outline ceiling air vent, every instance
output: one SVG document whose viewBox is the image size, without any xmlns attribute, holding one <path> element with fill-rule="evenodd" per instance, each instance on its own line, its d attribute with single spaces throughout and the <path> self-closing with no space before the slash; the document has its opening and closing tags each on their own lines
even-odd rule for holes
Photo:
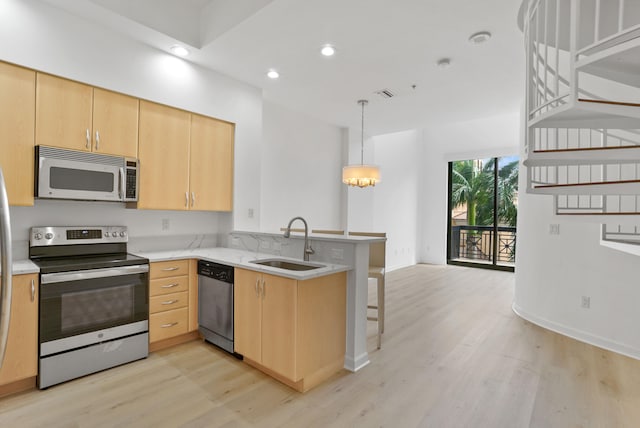
<svg viewBox="0 0 640 428">
<path fill-rule="evenodd" d="M 388 89 L 384 89 L 380 90 L 375 92 L 375 93 L 383 98 L 391 98 L 395 96 L 395 94 Z"/>
</svg>

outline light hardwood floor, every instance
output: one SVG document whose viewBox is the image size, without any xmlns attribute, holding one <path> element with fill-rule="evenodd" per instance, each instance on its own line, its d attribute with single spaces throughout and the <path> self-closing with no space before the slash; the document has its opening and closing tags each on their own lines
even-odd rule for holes
<svg viewBox="0 0 640 428">
<path fill-rule="evenodd" d="M 208 344 L 197 341 L 152 354 L 148 359 L 68 382 L 43 391 L 31 391 L 0 400 L 0 426 L 9 427 L 441 427 L 640 427 L 640 362 L 553 333 L 522 320 L 511 311 L 514 274 L 458 267 L 420 265 L 388 273 L 386 319 L 382 350 L 376 350 L 375 322 L 369 325 L 368 342 L 371 364 L 357 373 L 342 372 L 304 395 L 296 392 Z"/>
</svg>

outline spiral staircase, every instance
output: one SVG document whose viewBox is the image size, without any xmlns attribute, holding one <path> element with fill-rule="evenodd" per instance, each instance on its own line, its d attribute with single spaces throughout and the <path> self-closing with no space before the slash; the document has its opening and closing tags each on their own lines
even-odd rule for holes
<svg viewBox="0 0 640 428">
<path fill-rule="evenodd" d="M 602 242 L 633 244 L 633 252 L 640 251 L 640 167 L 640 0 L 529 0 L 524 15 L 524 25 L 527 71 L 525 157 L 524 164 L 527 168 L 527 193 L 553 196 L 555 215 L 579 216 L 584 221 L 599 221 L 602 225 Z"/>
</svg>

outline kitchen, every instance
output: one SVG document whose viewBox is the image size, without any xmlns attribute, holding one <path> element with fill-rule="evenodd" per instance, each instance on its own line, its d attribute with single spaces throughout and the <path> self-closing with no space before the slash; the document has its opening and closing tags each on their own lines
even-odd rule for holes
<svg viewBox="0 0 640 428">
<path fill-rule="evenodd" d="M 442 263 L 444 204 L 438 196 L 425 202 L 416 196 L 422 194 L 440 195 L 446 190 L 445 162 L 451 155 L 421 142 L 449 144 L 449 137 L 462 142 L 451 151 L 466 153 L 479 150 L 510 154 L 518 150 L 520 99 L 486 104 L 488 97 L 521 93 L 522 34 L 514 24 L 518 2 L 495 2 L 491 15 L 481 6 L 468 6 L 470 15 L 483 16 L 483 23 L 503 30 L 493 38 L 512 66 L 493 85 L 487 84 L 487 91 L 472 99 L 448 80 L 458 80 L 457 68 L 478 68 L 478 76 L 487 77 L 478 65 L 493 45 L 470 46 L 466 29 L 478 30 L 475 19 L 459 34 L 461 28 L 449 25 L 448 39 L 461 38 L 459 55 L 453 57 L 451 69 L 435 68 L 437 48 L 428 59 L 430 78 L 447 93 L 430 92 L 433 102 L 419 113 L 429 117 L 431 127 L 365 141 L 364 160 L 385 159 L 382 183 L 374 189 L 348 189 L 339 180 L 342 166 L 360 161 L 360 112 L 356 100 L 380 88 L 364 78 L 352 80 L 343 108 L 335 110 L 339 120 L 318 119 L 311 108 L 305 111 L 283 106 L 274 94 L 280 82 L 267 80 L 262 69 L 255 71 L 265 79 L 260 85 L 243 83 L 241 73 L 217 72 L 171 55 L 166 49 L 144 43 L 145 31 L 135 40 L 109 27 L 109 23 L 97 24 L 90 16 L 103 10 L 93 2 L 74 2 L 80 8 L 73 13 L 58 8 L 67 1 L 7 0 L 0 3 L 0 38 L 15 41 L 0 46 L 0 60 L 148 101 L 234 124 L 233 211 L 212 211 L 161 209 L 135 209 L 118 202 L 89 202 L 36 199 L 31 206 L 11 206 L 14 260 L 25 260 L 29 253 L 30 229 L 35 226 L 64 226 L 127 225 L 127 252 L 144 255 L 185 250 L 195 255 L 200 248 L 243 246 L 254 254 L 272 255 L 285 248 L 286 255 L 302 260 L 302 239 L 273 238 L 268 232 L 257 239 L 250 234 L 260 231 L 277 233 L 293 216 L 302 215 L 312 228 L 343 228 L 349 230 L 376 230 L 382 223 L 390 235 L 388 261 L 390 268 L 409 266 L 419 261 Z M 109 415 L 118 415 L 123 426 L 179 425 L 185 422 L 184 413 L 205 414 L 192 424 L 206 426 L 208 417 L 218 424 L 295 426 L 295 415 L 312 415 L 309 420 L 325 425 L 339 424 L 338 415 L 348 415 L 351 421 L 377 414 L 396 396 L 407 396 L 417 390 L 402 388 L 413 372 L 399 370 L 382 380 L 370 373 L 408 360 L 411 356 L 394 354 L 390 346 L 376 354 L 370 322 L 366 350 L 378 359 L 356 375 L 344 370 L 333 376 L 329 388 L 312 389 L 303 395 L 214 347 L 195 341 L 150 353 L 150 358 L 57 385 L 39 394 L 50 399 L 41 403 L 19 393 L 0 403 L 0 408 L 10 402 L 18 421 L 55 425 L 71 419 L 79 425 L 109 425 Z M 367 127 L 373 135 L 405 129 L 401 121 L 389 129 L 380 130 L 381 115 L 393 116 L 377 98 L 367 108 Z M 316 51 L 316 42 L 307 41 L 311 58 L 280 70 L 282 80 L 304 73 L 306 62 L 327 70 Z M 455 17 L 442 18 L 443 10 L 402 17 L 420 25 L 426 19 L 454 22 Z M 322 101 L 323 86 L 312 80 L 301 82 L 316 95 L 305 100 L 310 107 Z M 394 409 L 415 421 L 419 406 L 396 399 Z M 443 125 L 438 121 L 478 119 L 470 111 L 474 107 L 493 117 L 471 123 Z M 421 332 L 403 319 L 404 335 L 398 335 L 406 345 Z M 285 17 L 292 4 L 275 1 L 269 14 Z M 258 22 L 258 30 L 268 35 L 275 17 Z M 46 416 L 21 413 L 20 407 L 46 409 Z M 240 43 L 247 51 L 258 50 L 251 38 Z M 385 383 L 390 387 L 378 395 L 370 392 Z M 343 242 L 345 254 L 357 245 Z M 417 377 L 422 385 L 430 384 L 430 377 Z M 429 356 L 430 349 L 408 347 Z M 270 412 L 275 408 L 287 408 L 291 413 Z M 193 197 L 180 192 L 180 203 Z M 91 420 L 95 413 L 103 416 L 102 422 Z M 351 49 L 366 51 L 365 42 Z M 175 395 L 188 397 L 187 401 L 175 401 Z M 160 372 L 160 377 L 150 381 L 150 374 Z M 422 214 L 427 219 L 421 227 L 418 220 Z M 359 10 L 351 10 L 352 16 L 360 16 Z M 399 95 L 389 106 L 404 99 Z M 246 25 L 257 24 L 248 18 Z"/>
<path fill-rule="evenodd" d="M 123 68 L 114 66 L 112 70 L 106 70 L 104 64 L 96 68 L 97 74 L 85 68 L 74 68 L 73 62 L 54 64 L 47 60 L 45 64 L 38 64 L 39 55 L 35 55 L 31 61 L 18 61 L 21 67 L 38 72 L 38 88 L 45 88 L 48 79 L 54 83 L 49 86 L 58 86 L 57 76 L 85 82 L 94 88 L 94 103 L 102 85 L 131 97 L 137 97 L 167 104 L 235 124 L 235 156 L 243 161 L 234 163 L 233 212 L 223 207 L 222 212 L 200 211 L 186 212 L 127 208 L 121 203 L 37 199 L 11 207 L 14 260 L 24 261 L 39 235 L 47 236 L 48 232 L 31 231 L 33 226 L 76 225 L 74 229 L 61 232 L 61 234 L 88 233 L 93 240 L 108 234 L 97 230 L 97 225 L 127 225 L 127 229 L 116 232 L 128 235 L 127 252 L 142 253 L 153 250 L 181 248 L 186 249 L 203 248 L 228 245 L 231 224 L 235 230 L 256 230 L 260 212 L 259 197 L 260 187 L 252 184 L 260 181 L 260 168 L 252 168 L 252 161 L 259 160 L 261 112 L 263 101 L 259 91 L 252 87 L 205 70 L 194 68 L 195 76 L 188 87 L 182 87 L 179 96 L 163 100 L 153 85 L 148 85 L 144 70 L 139 72 L 139 83 L 135 84 L 129 69 L 118 78 L 116 72 Z M 142 46 L 134 46 L 135 53 L 150 57 L 150 64 L 159 59 L 171 68 L 158 68 L 168 72 L 159 85 L 175 84 L 175 72 L 186 66 L 182 61 Z M 336 218 L 338 210 L 322 204 L 308 204 L 309 218 Z M 33 19 L 40 6 L 35 2 L 30 5 L 16 3 L 10 14 L 15 17 L 25 13 L 19 21 Z M 318 140 L 329 134 L 335 141 L 335 152 L 341 151 L 339 133 L 329 127 L 313 123 Z M 99 136 L 95 110 L 92 124 L 96 129 L 95 137 L 91 131 L 89 146 L 108 145 L 108 134 L 104 131 Z M 55 96 L 66 98 L 66 92 L 59 92 L 52 97 L 51 110 L 40 109 L 39 116 L 55 114 Z M 328 191 L 334 195 L 343 193 L 342 184 L 331 182 Z M 55 132 L 43 132 L 35 138 L 41 140 L 54 136 Z M 105 51 L 117 58 L 121 45 Z M 208 101 L 204 89 L 211 92 L 211 99 L 222 100 L 217 104 Z M 14 269 L 15 274 L 34 273 L 28 269 Z M 288 213 L 279 220 L 283 223 L 292 215 Z M 51 140 L 41 146 L 59 144 Z M 149 171 L 149 164 L 142 155 L 142 160 Z M 334 212 L 324 216 L 318 211 Z M 334 165 L 333 169 L 339 172 L 340 165 Z M 11 54 L 2 58 L 11 61 Z M 20 167 L 22 174 L 29 169 Z M 69 18 L 62 15 L 61 22 Z M 331 151 L 324 153 L 333 157 Z M 43 27 L 37 27 L 44 31 L 49 31 Z M 367 364 L 364 359 L 359 365 Z"/>
</svg>

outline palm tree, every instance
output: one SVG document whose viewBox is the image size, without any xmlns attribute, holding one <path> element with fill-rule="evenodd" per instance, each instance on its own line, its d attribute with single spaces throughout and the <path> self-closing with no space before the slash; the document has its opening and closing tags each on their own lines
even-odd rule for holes
<svg viewBox="0 0 640 428">
<path fill-rule="evenodd" d="M 473 160 L 457 161 L 453 163 L 452 178 L 452 191 L 451 200 L 454 208 L 466 204 L 467 208 L 467 221 L 469 225 L 489 225 L 493 223 L 493 206 L 494 202 L 493 187 L 495 158 L 492 158 L 483 164 L 480 160 Z M 498 190 L 500 197 L 498 204 L 498 217 L 501 223 L 511 226 L 516 226 L 517 210 L 516 202 L 518 186 L 518 161 L 516 160 L 501 167 L 498 171 Z"/>
<path fill-rule="evenodd" d="M 480 161 L 472 160 L 465 160 L 453 162 L 452 179 L 452 188 L 451 201 L 454 208 L 466 204 L 467 208 L 467 223 L 472 226 L 477 224 L 477 210 L 479 206 L 484 207 L 491 204 L 493 199 L 493 188 L 492 183 L 493 179 L 492 166 L 488 161 L 483 167 Z M 484 214 L 480 217 L 484 220 Z"/>
</svg>

